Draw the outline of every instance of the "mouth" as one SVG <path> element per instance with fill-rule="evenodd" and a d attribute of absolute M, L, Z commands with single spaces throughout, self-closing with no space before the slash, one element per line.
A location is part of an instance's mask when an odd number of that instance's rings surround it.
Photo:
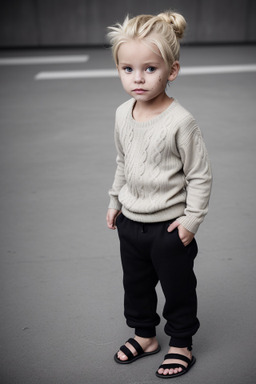
<path fill-rule="evenodd" d="M 146 90 L 144 89 L 134 89 L 133 92 L 135 92 L 137 94 L 142 94 L 146 92 Z"/>

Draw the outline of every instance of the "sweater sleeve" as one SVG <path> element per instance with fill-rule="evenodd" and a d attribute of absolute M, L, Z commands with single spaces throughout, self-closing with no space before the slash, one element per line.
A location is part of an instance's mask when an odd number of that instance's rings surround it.
<path fill-rule="evenodd" d="M 184 215 L 178 218 L 178 222 L 191 232 L 195 234 L 208 211 L 209 200 L 211 191 L 212 177 L 211 169 L 206 148 L 199 128 L 193 118 L 189 123 L 186 130 L 183 131 L 182 134 L 178 135 L 178 149 L 183 165 L 183 170 L 186 182 L 186 206 L 184 211 Z"/>
<path fill-rule="evenodd" d="M 107 208 L 112 208 L 120 211 L 122 206 L 118 199 L 118 196 L 121 189 L 126 182 L 125 176 L 124 173 L 124 154 L 122 146 L 120 140 L 118 128 L 117 118 L 116 117 L 115 130 L 115 134 L 114 136 L 117 153 L 116 161 L 117 165 L 114 180 L 112 187 L 109 191 L 110 200 L 109 207 Z"/>

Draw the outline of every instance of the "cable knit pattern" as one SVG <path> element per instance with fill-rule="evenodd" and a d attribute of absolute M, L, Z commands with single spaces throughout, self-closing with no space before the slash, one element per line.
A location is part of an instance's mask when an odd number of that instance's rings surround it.
<path fill-rule="evenodd" d="M 191 114 L 187 111 L 175 100 L 164 112 L 152 119 L 144 122 L 138 122 L 133 119 L 132 114 L 134 98 L 119 106 L 116 113 L 115 140 L 117 151 L 117 167 L 113 185 L 109 192 L 110 198 L 109 208 L 122 209 L 124 215 L 132 220 L 142 222 L 153 222 L 166 221 L 176 218 L 188 230 L 195 233 L 207 212 L 211 188 L 211 171 L 208 156 L 200 130 Z"/>

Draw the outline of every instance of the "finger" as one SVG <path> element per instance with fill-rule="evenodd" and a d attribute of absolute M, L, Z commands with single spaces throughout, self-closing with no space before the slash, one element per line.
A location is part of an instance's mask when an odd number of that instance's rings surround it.
<path fill-rule="evenodd" d="M 115 223 L 115 219 L 114 217 L 111 221 L 110 226 L 111 224 L 111 229 L 116 229 Z"/>
<path fill-rule="evenodd" d="M 180 225 L 178 221 L 175 220 L 175 221 L 170 224 L 167 230 L 169 232 L 171 232 Z"/>

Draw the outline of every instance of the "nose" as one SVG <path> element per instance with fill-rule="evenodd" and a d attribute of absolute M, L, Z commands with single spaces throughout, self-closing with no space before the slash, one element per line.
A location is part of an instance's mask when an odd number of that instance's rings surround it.
<path fill-rule="evenodd" d="M 134 79 L 135 83 L 144 83 L 144 77 L 142 71 L 139 71 L 139 70 L 135 72 L 135 76 Z"/>

